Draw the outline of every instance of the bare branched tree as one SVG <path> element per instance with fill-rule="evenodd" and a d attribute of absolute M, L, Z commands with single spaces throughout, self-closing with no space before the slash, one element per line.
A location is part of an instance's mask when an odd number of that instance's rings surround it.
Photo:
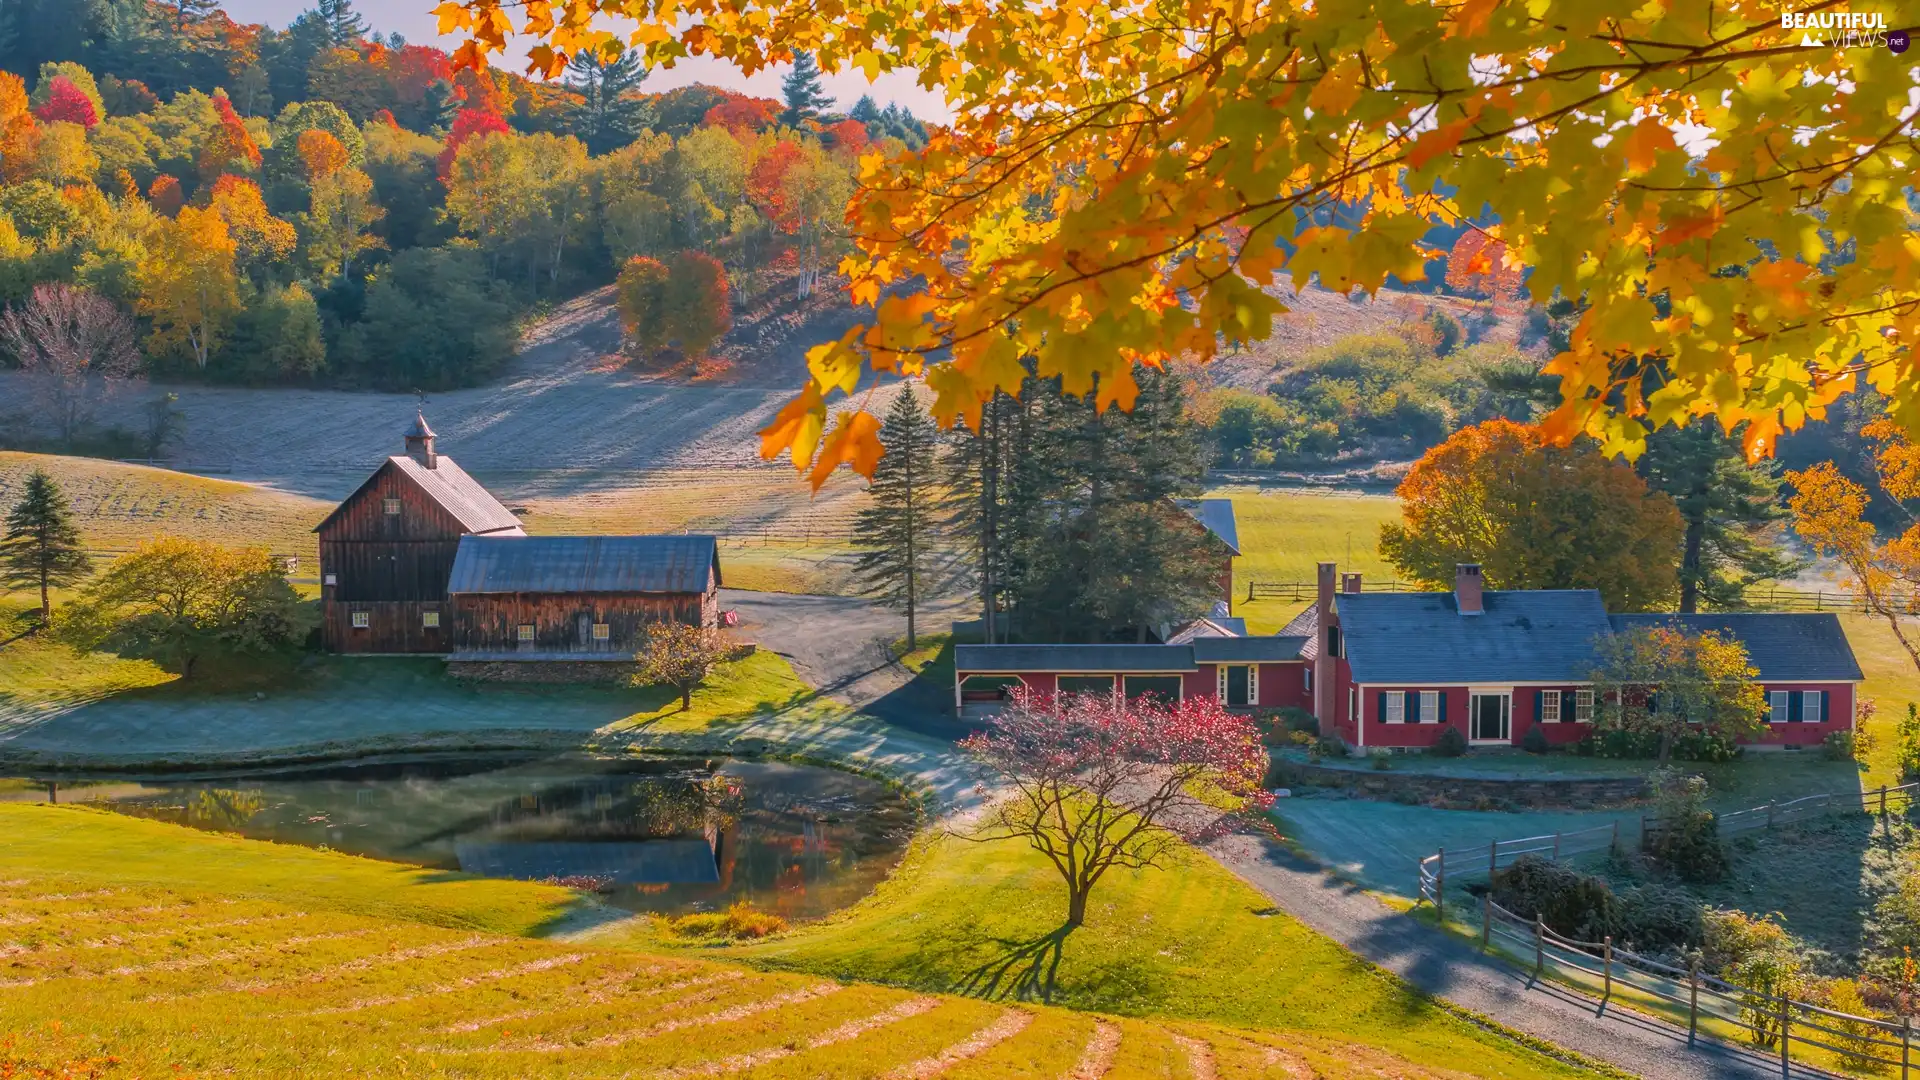
<path fill-rule="evenodd" d="M 68 450 L 92 420 L 101 403 L 139 373 L 142 358 L 135 343 L 135 327 L 129 315 L 113 302 L 87 289 L 57 284 L 38 285 L 26 301 L 0 313 L 0 348 L 11 354 L 25 373 Z"/>

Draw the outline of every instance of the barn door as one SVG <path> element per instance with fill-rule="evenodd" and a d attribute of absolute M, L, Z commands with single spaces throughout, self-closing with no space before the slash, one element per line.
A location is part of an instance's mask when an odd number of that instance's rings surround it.
<path fill-rule="evenodd" d="M 586 612 L 577 615 L 576 620 L 579 645 L 584 649 L 591 647 L 592 616 Z"/>

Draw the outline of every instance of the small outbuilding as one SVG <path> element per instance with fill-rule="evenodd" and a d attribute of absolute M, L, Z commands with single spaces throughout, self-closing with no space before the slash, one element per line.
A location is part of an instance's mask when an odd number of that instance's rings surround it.
<path fill-rule="evenodd" d="M 671 622 L 711 627 L 719 623 L 718 594 L 721 578 L 716 537 L 700 535 L 622 536 L 466 536 L 460 539 L 446 587 L 453 621 L 447 649 L 451 661 L 629 659 L 651 623 Z"/>

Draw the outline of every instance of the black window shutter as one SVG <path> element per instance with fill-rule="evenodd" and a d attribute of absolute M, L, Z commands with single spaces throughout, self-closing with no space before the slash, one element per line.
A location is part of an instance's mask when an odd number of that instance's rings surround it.
<path fill-rule="evenodd" d="M 1417 691 L 1407 691 L 1404 720 L 1408 723 L 1420 723 L 1420 709 L 1421 693 Z"/>
<path fill-rule="evenodd" d="M 1788 722 L 1801 722 L 1803 718 L 1803 698 L 1801 693 L 1795 692 L 1789 694 L 1789 703 Z"/>
<path fill-rule="evenodd" d="M 1383 723 L 1387 721 L 1387 700 L 1388 696 L 1387 692 L 1383 691 L 1378 694 L 1378 721 Z"/>
<path fill-rule="evenodd" d="M 1444 724 L 1447 722 L 1447 710 L 1448 692 L 1445 690 L 1441 690 L 1438 696 L 1438 713 L 1437 722 Z"/>
<path fill-rule="evenodd" d="M 1821 703 L 1821 716 L 1822 722 L 1831 722 L 1833 718 L 1830 711 L 1830 692 L 1826 691 L 1819 691 Z"/>
<path fill-rule="evenodd" d="M 1544 707 L 1544 691 L 1536 689 L 1534 696 L 1534 703 L 1533 722 L 1537 723 L 1542 722 Z"/>

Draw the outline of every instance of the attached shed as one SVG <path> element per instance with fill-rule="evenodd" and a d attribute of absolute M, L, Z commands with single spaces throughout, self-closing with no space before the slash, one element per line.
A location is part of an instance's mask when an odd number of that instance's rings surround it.
<path fill-rule="evenodd" d="M 1091 692 L 1137 698 L 1150 695 L 1171 703 L 1194 697 L 1213 697 L 1232 709 L 1274 708 L 1303 705 L 1306 699 L 1301 654 L 1302 637 L 1252 636 L 1248 637 L 1200 637 L 1186 643 L 1158 645 L 1052 644 L 959 645 L 955 649 L 955 707 L 962 717 L 986 716 L 1000 708 L 1015 689 L 1023 688 L 1038 695 Z"/>
<path fill-rule="evenodd" d="M 455 660 L 576 659 L 630 657 L 650 624 L 670 621 L 711 627 L 719 622 L 717 590 L 722 584 L 715 537 L 670 534 L 666 536 L 613 536 L 465 537 L 460 540 L 447 585 L 453 623 L 448 648 Z"/>
<path fill-rule="evenodd" d="M 520 521 L 452 460 L 435 451 L 435 435 L 420 415 L 403 439 L 407 455 L 390 457 L 317 526 L 322 580 L 323 639 L 329 651 L 353 653 L 445 653 L 448 639 L 444 625 L 448 576 L 462 537 L 523 537 Z"/>

